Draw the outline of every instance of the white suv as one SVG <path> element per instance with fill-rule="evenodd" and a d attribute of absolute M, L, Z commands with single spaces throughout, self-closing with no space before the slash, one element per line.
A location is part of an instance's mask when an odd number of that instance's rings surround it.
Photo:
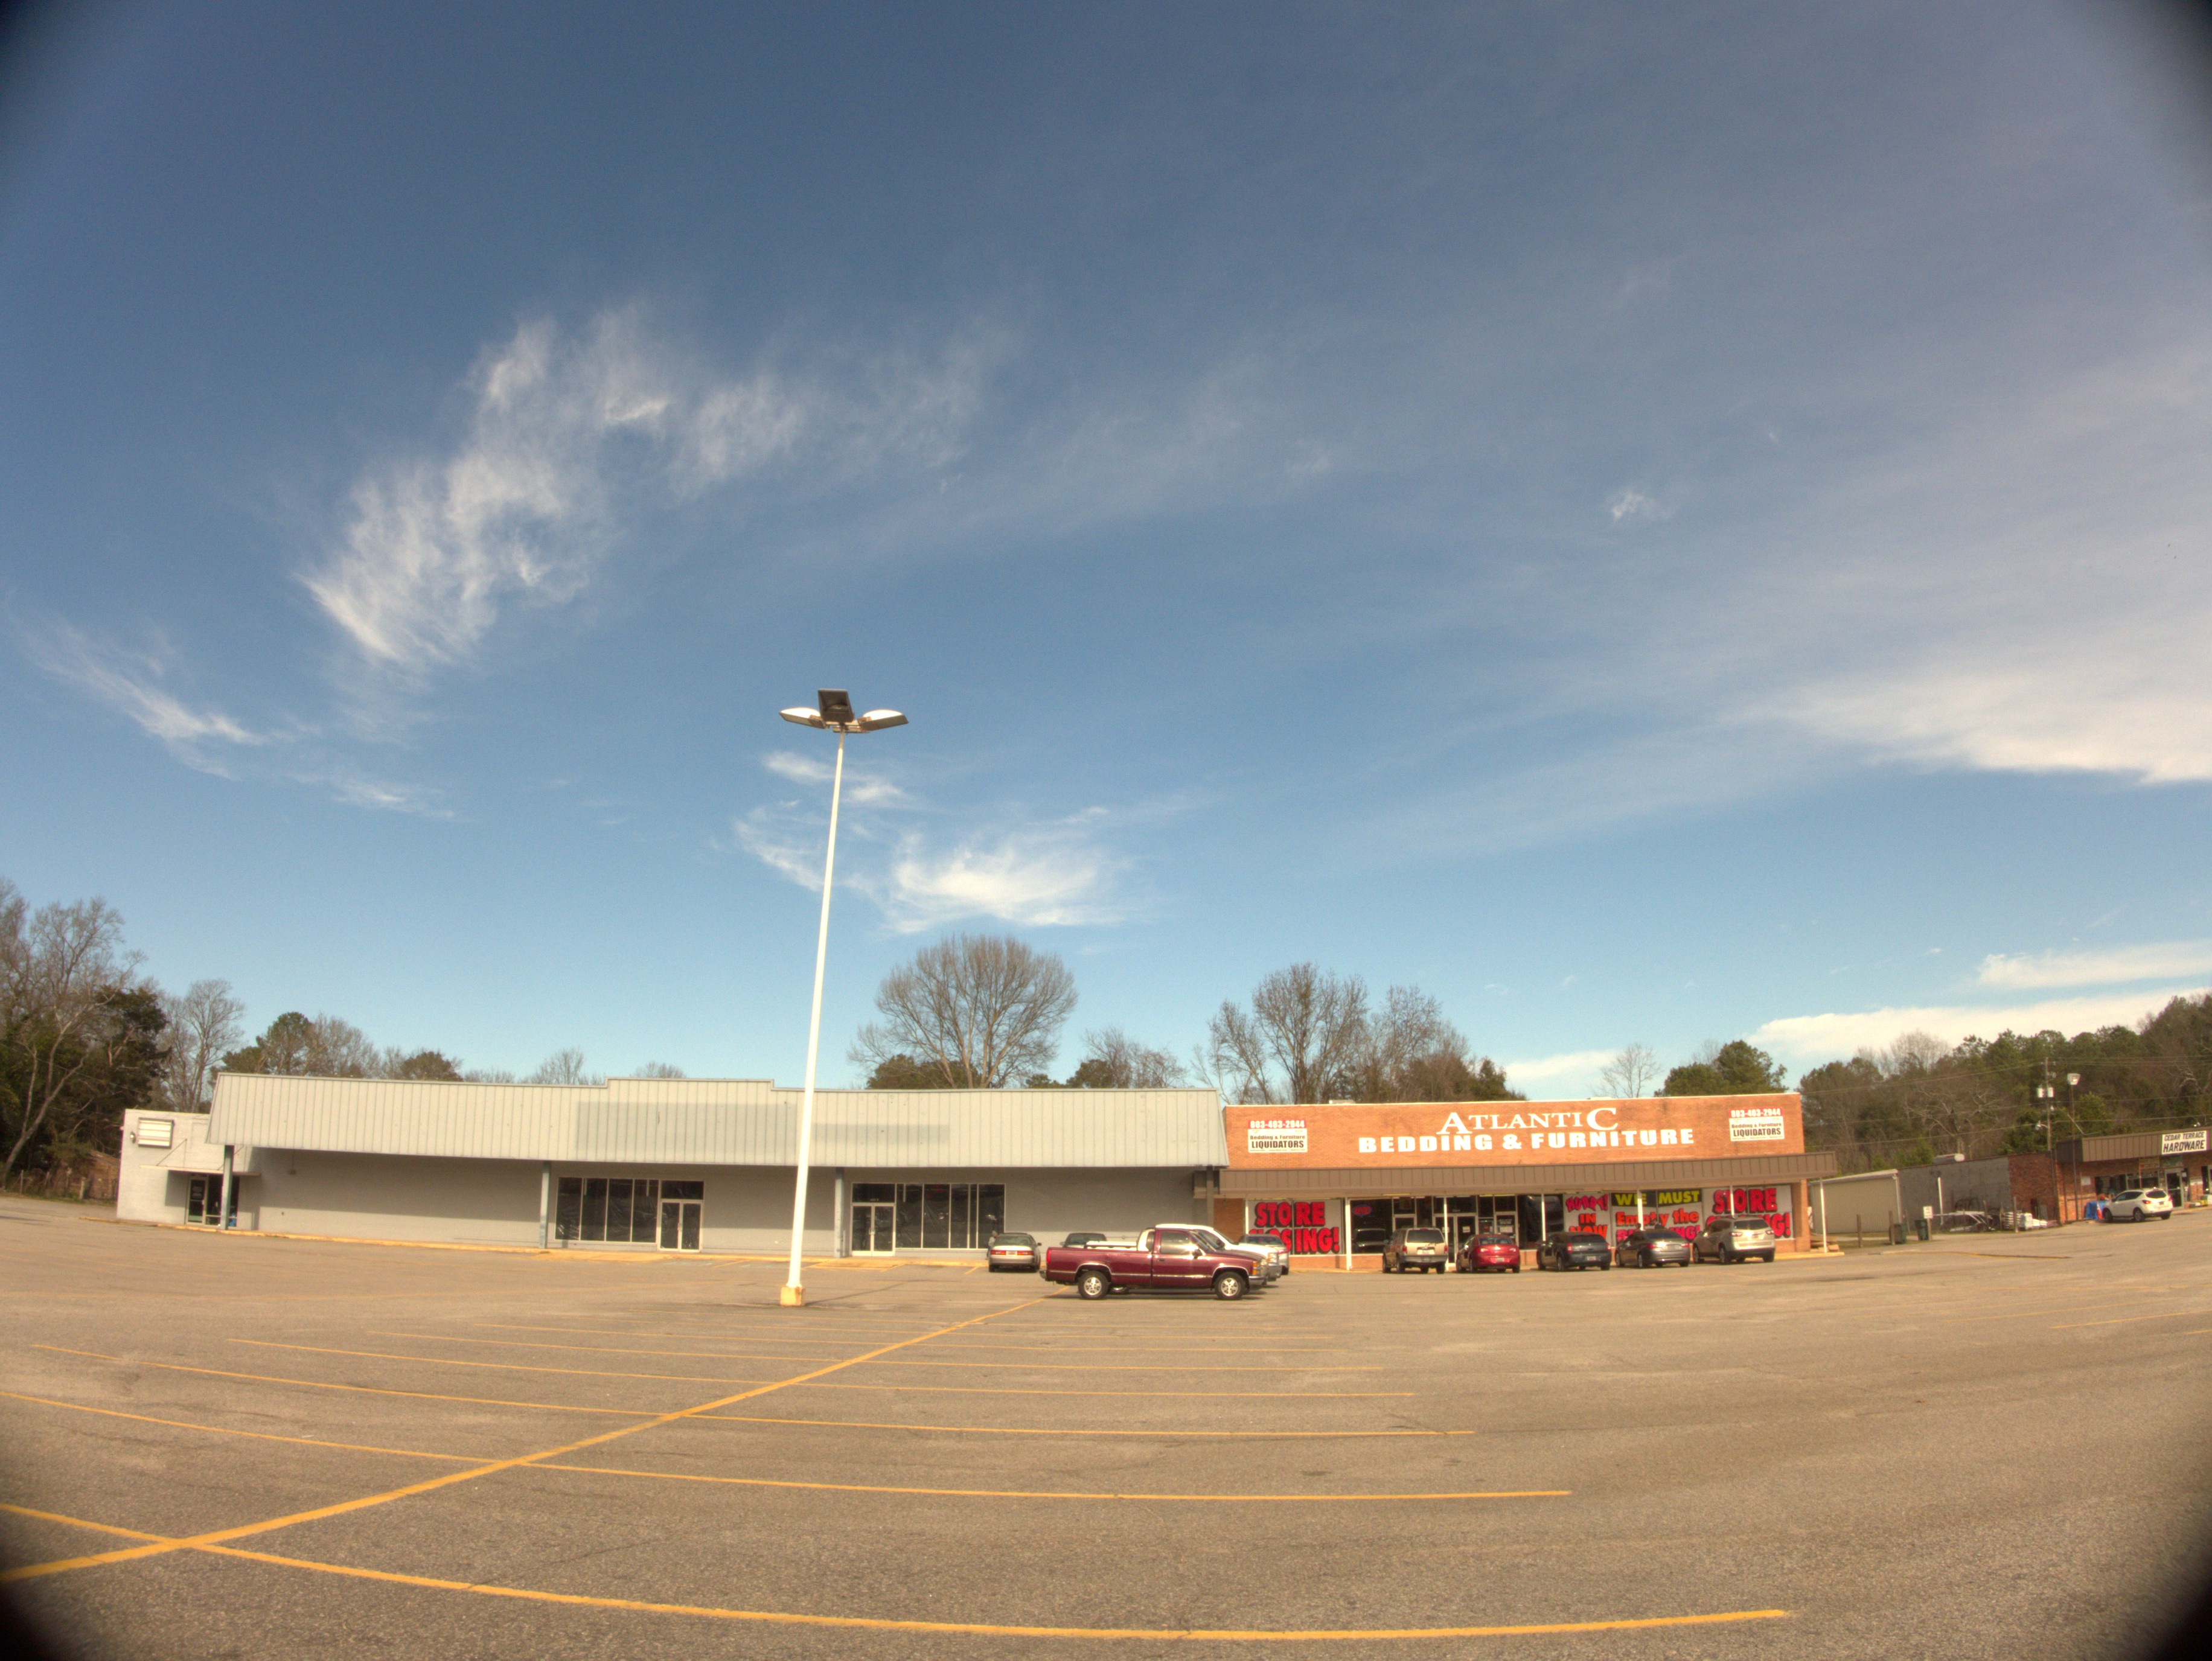
<path fill-rule="evenodd" d="M 2128 1191 L 2113 1196 L 2109 1202 L 2109 1214 L 2112 1221 L 2169 1220 L 2174 1207 L 2166 1191 L 2157 1189 Z"/>

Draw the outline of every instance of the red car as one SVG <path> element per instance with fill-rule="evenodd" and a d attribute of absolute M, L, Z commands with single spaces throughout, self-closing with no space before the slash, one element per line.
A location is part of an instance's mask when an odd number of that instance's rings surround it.
<path fill-rule="evenodd" d="M 1521 1272 L 1521 1254 L 1516 1236 L 1502 1234 L 1483 1234 L 1471 1239 L 1462 1249 L 1458 1256 L 1458 1267 L 1463 1272 L 1499 1271 Z"/>

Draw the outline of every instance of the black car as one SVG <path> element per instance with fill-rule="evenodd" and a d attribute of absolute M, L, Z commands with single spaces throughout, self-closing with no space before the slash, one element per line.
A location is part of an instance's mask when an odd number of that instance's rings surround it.
<path fill-rule="evenodd" d="M 1677 1229 L 1650 1226 L 1632 1231 L 1622 1239 L 1615 1250 L 1615 1261 L 1624 1266 L 1647 1268 L 1690 1265 L 1693 1254 L 1689 1242 Z"/>
<path fill-rule="evenodd" d="M 1109 1239 L 1105 1234 L 1096 1231 L 1075 1231 L 1066 1234 L 1062 1242 L 1064 1247 L 1074 1247 L 1102 1244 Z"/>
<path fill-rule="evenodd" d="M 1540 1243 L 1537 1252 L 1538 1270 L 1582 1270 L 1594 1267 L 1607 1270 L 1613 1266 L 1613 1252 L 1603 1234 L 1577 1231 L 1551 1237 Z"/>

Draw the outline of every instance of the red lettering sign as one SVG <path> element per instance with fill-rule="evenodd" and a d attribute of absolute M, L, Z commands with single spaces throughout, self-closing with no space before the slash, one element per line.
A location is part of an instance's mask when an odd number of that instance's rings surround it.
<path fill-rule="evenodd" d="M 1293 1255 L 1332 1255 L 1340 1249 L 1340 1230 L 1327 1225 L 1327 1202 L 1267 1202 L 1255 1203 L 1253 1209 L 1253 1228 L 1279 1234 Z M 1361 1205 L 1354 1209 L 1364 1215 L 1369 1208 Z"/>

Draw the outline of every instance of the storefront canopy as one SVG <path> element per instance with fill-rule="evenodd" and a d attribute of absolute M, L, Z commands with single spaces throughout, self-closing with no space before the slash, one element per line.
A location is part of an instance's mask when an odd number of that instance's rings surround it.
<path fill-rule="evenodd" d="M 1772 1185 L 1834 1175 L 1837 1156 L 1826 1150 L 1808 1153 L 1568 1164 L 1360 1166 L 1329 1168 L 1232 1168 L 1222 1173 L 1220 1192 L 1224 1197 L 1291 1198 L 1304 1196 L 1324 1197 L 1674 1190 L 1680 1188 Z"/>

